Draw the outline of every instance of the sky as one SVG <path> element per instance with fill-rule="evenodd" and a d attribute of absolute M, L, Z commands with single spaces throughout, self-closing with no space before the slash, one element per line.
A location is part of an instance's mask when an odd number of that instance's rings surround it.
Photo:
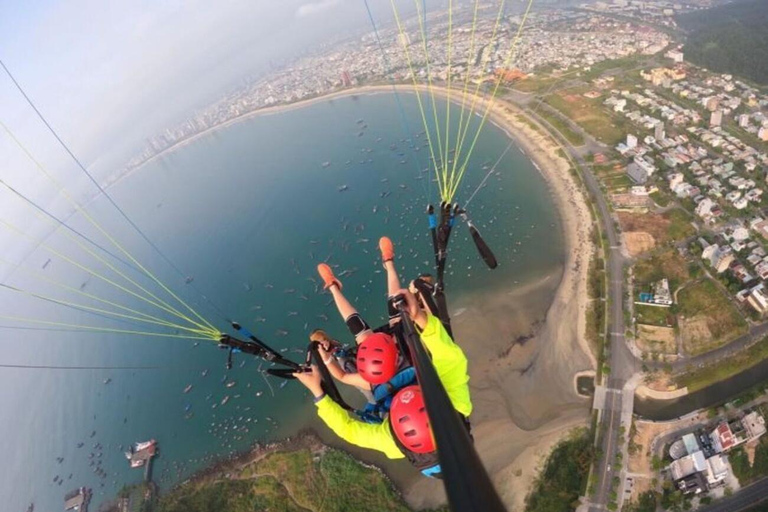
<path fill-rule="evenodd" d="M 358 36 L 371 30 L 363 0 L 233 0 L 214 2 L 199 0 L 133 0 L 129 1 L 77 0 L 27 0 L 23 2 L 0 0 L 0 58 L 73 152 L 95 176 L 109 176 L 144 146 L 145 139 L 186 118 L 195 110 L 216 100 L 249 77 L 254 78 L 334 39 Z M 25 148 L 80 201 L 93 194 L 93 188 L 32 111 L 6 74 L 0 70 L 0 122 L 7 126 Z M 0 129 L 0 178 L 62 216 L 70 212 L 59 191 L 36 168 L 4 130 Z M 24 209 L 18 201 L 7 200 L 7 191 L 0 188 L 0 218 L 20 222 Z M 391 0 L 368 0 L 378 24 L 391 22 Z M 413 0 L 396 0 L 402 15 L 413 9 Z M 443 8 L 446 0 L 427 0 L 427 10 Z M 0 228 L 0 241 L 8 251 L 5 233 Z M 15 248 L 24 253 L 24 243 Z"/>
<path fill-rule="evenodd" d="M 113 2 L 98 0 L 35 0 L 20 2 L 0 0 L 0 56 L 49 120 L 89 166 L 105 161 L 218 97 L 245 77 L 255 76 L 332 38 L 352 35 L 370 29 L 363 0 L 235 0 L 215 3 L 199 0 L 145 0 Z M 35 140 L 44 134 L 36 132 L 37 122 L 6 76 L 0 76 L 0 119 Z M 386 22 L 390 9 L 389 0 L 369 0 L 376 16 Z M 412 6 L 408 0 L 399 3 Z"/>

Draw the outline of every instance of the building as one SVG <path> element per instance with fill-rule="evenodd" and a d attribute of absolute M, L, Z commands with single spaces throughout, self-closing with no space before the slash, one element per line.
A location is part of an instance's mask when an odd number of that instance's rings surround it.
<path fill-rule="evenodd" d="M 64 498 L 64 511 L 87 512 L 92 495 L 91 489 L 85 487 L 81 487 L 66 494 Z"/>
<path fill-rule="evenodd" d="M 678 50 L 671 50 L 666 53 L 666 57 L 671 59 L 676 63 L 682 63 L 684 60 L 684 54 L 682 51 Z"/>
<path fill-rule="evenodd" d="M 716 110 L 714 111 L 713 111 L 710 117 L 710 126 L 713 127 L 717 127 L 721 126 L 723 113 L 721 110 Z"/>
<path fill-rule="evenodd" d="M 694 474 L 702 472 L 706 470 L 706 461 L 703 452 L 698 451 L 674 461 L 670 464 L 669 469 L 671 475 L 674 481 L 677 481 Z"/>
<path fill-rule="evenodd" d="M 747 114 L 741 114 L 738 119 L 738 123 L 741 128 L 745 128 L 749 126 L 749 115 Z"/>
<path fill-rule="evenodd" d="M 756 288 L 751 291 L 747 297 L 747 301 L 749 305 L 753 307 L 758 313 L 763 314 L 768 310 L 768 298 L 761 289 Z M 765 427 L 763 422 L 763 432 Z"/>
<path fill-rule="evenodd" d="M 345 87 L 349 87 L 353 85 L 352 79 L 348 71 L 344 70 L 343 70 L 341 74 L 341 78 L 342 84 Z"/>
<path fill-rule="evenodd" d="M 678 488 L 685 494 L 698 494 L 707 491 L 706 482 L 701 472 L 697 472 L 681 479 L 676 482 Z"/>
<path fill-rule="evenodd" d="M 637 147 L 638 141 L 637 137 L 631 134 L 628 134 L 627 137 L 626 141 L 626 145 L 629 149 L 633 149 Z"/>
<path fill-rule="evenodd" d="M 650 176 L 646 170 L 646 169 L 641 167 L 637 164 L 633 162 L 628 165 L 626 171 L 628 175 L 632 181 L 640 185 L 645 184 L 648 180 Z"/>
<path fill-rule="evenodd" d="M 654 137 L 657 141 L 661 141 L 665 139 L 666 134 L 665 133 L 664 126 L 663 122 L 660 121 L 655 124 L 654 129 Z"/>
<path fill-rule="evenodd" d="M 752 411 L 742 419 L 742 423 L 750 439 L 750 440 L 758 438 L 766 433 L 765 419 L 755 411 Z"/>
<path fill-rule="evenodd" d="M 727 478 L 729 471 L 721 455 L 715 455 L 706 460 L 706 467 L 707 465 L 706 473 L 707 483 L 710 488 L 722 482 Z"/>
<path fill-rule="evenodd" d="M 758 132 L 758 138 L 763 141 L 768 141 L 768 128 L 764 127 L 761 127 Z"/>

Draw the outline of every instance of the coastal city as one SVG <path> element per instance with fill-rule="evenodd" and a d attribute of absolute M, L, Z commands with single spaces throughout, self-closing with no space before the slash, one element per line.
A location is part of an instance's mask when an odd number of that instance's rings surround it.
<path fill-rule="evenodd" d="M 69 512 L 197 512 L 261 510 L 463 510 L 545 512 L 761 512 L 768 499 L 768 65 L 740 54 L 768 55 L 761 27 L 768 22 L 768 7 L 758 0 L 628 0 L 515 2 L 446 0 L 443 10 L 415 2 L 410 11 L 383 18 L 365 2 L 364 19 L 344 36 L 271 63 L 265 74 L 233 81 L 239 84 L 160 132 L 141 136 L 141 147 L 124 165 L 95 180 L 4 65 L 13 85 L 99 191 L 91 211 L 74 202 L 73 208 L 112 244 L 106 248 L 0 179 L 0 183 L 55 223 L 92 263 L 93 269 L 45 239 L 36 242 L 48 254 L 30 272 L 86 301 L 82 303 L 0 282 L 4 289 L 71 309 L 151 324 L 139 330 L 112 322 L 105 328 L 48 318 L 37 328 L 64 327 L 68 332 L 167 337 L 196 349 L 179 374 L 129 388 L 127 382 L 166 368 L 155 362 L 8 367 L 99 372 L 97 396 L 116 403 L 108 421 L 122 426 L 118 442 L 93 425 L 65 443 L 87 464 L 87 479 L 65 469 L 65 456 L 44 455 L 57 474 L 45 484 Z M 404 119 L 399 94 L 418 96 L 423 132 L 388 134 L 369 115 L 318 124 L 330 137 L 341 123 L 350 135 L 331 152 L 327 142 L 309 143 L 314 176 L 289 190 L 294 175 L 229 175 L 214 185 L 208 169 L 260 167 L 242 155 L 205 160 L 202 141 L 232 131 L 305 106 L 332 108 L 373 95 L 393 95 Z M 502 152 L 487 140 L 469 197 L 459 197 L 448 164 L 462 156 L 460 143 L 436 157 L 421 100 L 438 97 L 479 122 L 478 135 L 487 117 L 508 146 Z M 172 291 L 107 229 L 116 218 L 170 266 L 182 292 Z M 510 271 L 510 287 L 479 288 L 446 304 L 442 276 L 481 282 L 485 265 Z M 139 174 L 138 203 L 142 220 L 156 220 L 157 246 L 109 194 Z M 372 329 L 357 311 L 386 276 L 388 321 Z M 448 236 L 461 221 L 469 227 L 452 244 L 473 241 L 481 259 L 446 263 Z M 438 426 L 419 365 L 428 362 L 448 413 Z M 243 213 L 242 225 L 221 213 L 193 209 L 222 193 Z M 291 15 L 308 19 L 344 5 L 341 0 L 306 0 Z M 162 195 L 160 183 L 187 172 L 198 196 Z M 210 245 L 218 247 L 191 273 L 171 259 Z M 419 186 L 443 201 L 414 228 Z M 50 278 L 63 259 L 86 273 L 76 284 Z M 218 298 L 201 270 L 212 266 L 235 307 Z M 329 227 L 327 240 L 311 231 L 294 244 L 290 238 L 315 221 Z M 250 259 L 247 265 L 220 248 L 231 221 L 235 251 Z M 366 367 L 390 364 L 389 378 L 369 380 Z M 105 284 L 129 295 L 125 303 L 97 293 Z M 127 411 L 141 388 L 140 429 Z M 119 214 L 102 225 L 90 215 L 110 206 Z M 45 175 L 44 164 L 6 128 L 11 138 Z M 186 223 L 163 234 L 161 218 L 166 214 Z M 406 265 L 435 271 L 405 282 Z M 335 388 L 360 377 L 353 400 Z M 332 337 L 339 316 L 352 348 Z M 380 438 L 362 439 L 366 426 L 384 424 Z M 468 203 L 483 189 L 499 204 Z M 461 384 L 449 389 L 445 375 L 459 367 Z M 443 349 L 462 363 L 438 368 Z M 206 317 L 212 309 L 225 319 L 228 333 Z M 366 362 L 367 339 L 375 339 L 377 360 Z M 27 512 L 42 510 L 31 493 L 23 500 Z M 237 307 L 256 333 L 230 318 Z M 531 185 L 521 175 L 527 163 L 538 181 Z M 178 421 L 159 434 L 163 413 Z M 424 436 L 408 444 L 420 429 L 414 418 L 424 418 Z M 214 367 L 204 345 L 218 346 Z M 309 219 L 290 219 L 298 204 Z M 190 151 L 182 169 L 172 157 Z M 52 197 L 71 197 L 60 184 Z M 297 151 L 291 169 L 305 166 Z M 202 216 L 217 217 L 219 224 L 205 225 Z M 561 251 L 550 267 L 548 249 Z M 416 406 L 395 416 L 416 396 Z M 362 180 L 376 173 L 373 187 Z"/>
<path fill-rule="evenodd" d="M 427 72 L 441 87 L 466 80 L 488 94 L 497 80 L 502 84 L 499 100 L 517 105 L 542 125 L 558 133 L 575 154 L 584 156 L 610 202 L 612 220 L 620 231 L 625 266 L 626 347 L 642 368 L 617 391 L 638 397 L 679 398 L 715 382 L 712 369 L 724 349 L 766 352 L 764 315 L 768 312 L 768 216 L 763 197 L 768 165 L 768 93 L 733 75 L 713 73 L 687 62 L 683 46 L 676 42 L 674 15 L 711 6 L 708 2 L 685 4 L 617 0 L 584 5 L 573 9 L 535 11 L 528 15 L 520 41 L 513 42 L 524 15 L 510 16 L 497 26 L 493 4 L 481 6 L 475 34 L 465 28 L 452 34 L 455 55 L 473 55 L 474 67 L 459 59 L 450 66 L 445 48 L 449 28 L 445 15 L 430 14 L 426 20 L 408 19 L 402 29 L 387 25 L 324 53 L 302 59 L 209 106 L 184 123 L 148 140 L 147 148 L 130 162 L 124 172 L 203 132 L 262 109 L 330 94 L 347 88 L 374 85 L 424 83 Z M 617 441 L 603 457 L 604 478 L 592 477 L 582 504 L 583 510 L 672 510 L 676 507 L 704 507 L 716 499 L 729 496 L 756 478 L 751 471 L 756 455 L 762 456 L 766 397 L 762 395 L 720 409 L 668 418 L 662 427 L 637 412 L 603 428 L 617 430 Z M 611 388 L 597 384 L 594 407 L 600 422 L 610 409 L 605 400 Z M 467 9 L 456 15 L 470 25 L 473 14 Z M 610 361 L 603 358 L 602 374 L 610 375 Z M 746 361 L 727 369 L 735 375 Z"/>

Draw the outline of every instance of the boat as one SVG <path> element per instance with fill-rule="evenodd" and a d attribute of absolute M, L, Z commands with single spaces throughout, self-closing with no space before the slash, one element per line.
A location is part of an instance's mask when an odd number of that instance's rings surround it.
<path fill-rule="evenodd" d="M 340 186 L 339 185 L 338 190 L 340 192 L 347 191 L 349 188 L 349 186 L 345 184 Z"/>
<path fill-rule="evenodd" d="M 185 394 L 190 392 L 192 390 L 193 386 L 194 385 L 190 384 L 185 387 L 183 392 L 185 393 Z"/>
<path fill-rule="evenodd" d="M 206 377 L 208 373 L 208 369 L 206 369 L 202 371 L 201 374 L 202 377 Z"/>
<path fill-rule="evenodd" d="M 331 162 L 329 161 L 324 161 L 326 162 L 322 162 L 321 165 L 324 168 L 328 168 L 331 164 Z"/>
<path fill-rule="evenodd" d="M 107 385 L 112 382 L 112 379 L 110 378 L 108 378 L 103 381 L 104 386 L 105 385 Z"/>
<path fill-rule="evenodd" d="M 226 396 L 221 400 L 220 405 L 222 405 L 222 406 L 226 404 L 227 404 L 230 398 L 229 396 Z"/>
<path fill-rule="evenodd" d="M 227 388 L 231 388 L 233 387 L 238 383 L 235 381 L 229 381 L 231 382 L 227 382 L 226 385 Z"/>
<path fill-rule="evenodd" d="M 194 277 L 190 276 L 187 276 L 185 279 L 185 283 L 187 284 L 191 284 L 194 280 Z"/>

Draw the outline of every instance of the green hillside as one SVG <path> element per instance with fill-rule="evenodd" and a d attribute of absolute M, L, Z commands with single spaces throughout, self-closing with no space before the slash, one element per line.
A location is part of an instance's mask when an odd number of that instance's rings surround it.
<path fill-rule="evenodd" d="M 764 0 L 747 0 L 727 4 L 711 9 L 678 15 L 677 20 L 681 27 L 689 33 L 684 49 L 687 60 L 716 72 L 733 74 L 744 77 L 760 84 L 768 85 L 768 17 L 768 3 Z"/>

